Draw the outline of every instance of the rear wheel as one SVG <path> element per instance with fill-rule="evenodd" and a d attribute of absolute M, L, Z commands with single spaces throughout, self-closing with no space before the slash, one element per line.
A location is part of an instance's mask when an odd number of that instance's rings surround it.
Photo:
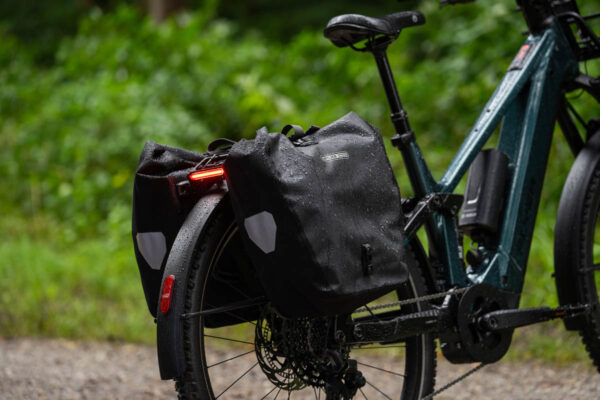
<path fill-rule="evenodd" d="M 313 359 L 287 359 L 277 350 L 283 334 L 288 338 L 287 342 L 313 350 L 322 342 L 327 323 L 326 319 L 312 319 L 276 321 L 277 317 L 264 305 L 258 310 L 232 312 L 184 321 L 185 373 L 175 381 L 181 399 L 323 399 L 327 398 L 318 366 L 324 361 Z M 418 400 L 433 391 L 435 370 L 435 347 L 433 335 L 421 335 L 402 342 L 381 344 L 347 344 L 343 351 L 349 352 L 349 358 L 355 360 L 366 381 L 353 398 Z M 225 289 L 240 299 L 256 297 L 256 293 L 239 278 L 239 273 L 232 274 L 231 263 L 246 269 L 250 268 L 247 261 L 239 256 L 243 254 L 241 240 L 231 210 L 226 207 L 217 214 L 203 236 L 198 239 L 194 266 L 186 286 L 185 313 L 214 308 L 217 304 L 211 304 Z M 425 285 L 415 262 L 410 262 L 409 279 L 394 296 L 388 295 L 376 302 L 386 302 L 426 295 Z M 415 312 L 420 310 L 420 303 L 404 307 L 403 312 Z M 300 369 L 304 376 L 299 376 Z"/>

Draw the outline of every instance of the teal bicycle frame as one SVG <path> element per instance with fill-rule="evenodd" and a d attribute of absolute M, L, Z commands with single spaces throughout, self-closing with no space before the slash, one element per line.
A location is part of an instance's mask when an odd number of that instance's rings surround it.
<path fill-rule="evenodd" d="M 436 183 L 416 142 L 412 140 L 401 150 L 416 198 L 435 193 L 453 193 L 471 164 L 502 120 L 498 148 L 509 157 L 509 183 L 499 232 L 494 237 L 495 249 L 475 270 L 465 269 L 459 248 L 455 217 L 437 212 L 426 225 L 430 248 L 447 267 L 448 274 L 447 278 L 449 286 L 462 287 L 483 283 L 505 290 L 520 293 L 522 289 L 534 226 L 555 124 L 555 113 L 562 83 L 567 79 L 576 75 L 579 69 L 576 57 L 559 23 L 555 22 L 551 27 L 537 34 L 530 35 L 441 179 Z"/>

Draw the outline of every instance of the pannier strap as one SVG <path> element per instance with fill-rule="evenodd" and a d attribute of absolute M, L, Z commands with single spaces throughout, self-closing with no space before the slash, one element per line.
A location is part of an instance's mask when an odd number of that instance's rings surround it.
<path fill-rule="evenodd" d="M 313 125 L 305 132 L 301 126 L 297 125 L 288 124 L 282 128 L 281 134 L 286 135 L 292 130 L 295 131 L 293 135 L 288 138 L 293 141 L 300 139 L 307 135 L 312 134 L 319 130 L 319 127 Z"/>
<path fill-rule="evenodd" d="M 232 140 L 225 138 L 220 138 L 213 140 L 207 147 L 207 151 L 210 152 L 214 152 L 222 149 L 223 148 L 231 147 L 236 142 Z"/>

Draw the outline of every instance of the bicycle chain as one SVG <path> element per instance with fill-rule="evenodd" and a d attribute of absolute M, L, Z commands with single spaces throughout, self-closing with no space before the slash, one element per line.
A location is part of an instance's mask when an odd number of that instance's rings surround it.
<path fill-rule="evenodd" d="M 420 400 L 431 400 L 435 396 L 443 392 L 456 384 L 460 382 L 481 369 L 488 364 L 482 363 L 470 370 L 466 373 L 451 381 L 439 389 L 424 397 Z"/>
<path fill-rule="evenodd" d="M 412 304 L 446 297 L 447 296 L 455 296 L 465 292 L 470 288 L 469 287 L 454 289 L 449 291 L 403 300 L 396 302 L 361 308 L 354 312 L 370 312 L 382 309 L 408 305 Z M 420 399 L 421 400 L 432 400 L 434 397 L 460 382 L 481 369 L 487 364 L 482 363 L 446 384 L 439 389 Z"/>
<path fill-rule="evenodd" d="M 462 293 L 470 289 L 468 287 L 464 288 L 453 289 L 445 292 L 422 296 L 391 303 L 382 304 L 369 307 L 360 308 L 355 311 L 356 313 L 365 312 L 370 312 L 376 310 L 395 307 L 400 306 L 408 305 L 425 301 L 433 300 L 439 298 L 443 298 L 450 295 L 457 295 Z"/>

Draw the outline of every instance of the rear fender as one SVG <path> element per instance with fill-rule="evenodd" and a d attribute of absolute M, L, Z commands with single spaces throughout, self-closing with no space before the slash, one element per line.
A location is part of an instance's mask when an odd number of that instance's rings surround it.
<path fill-rule="evenodd" d="M 189 213 L 178 233 L 169 254 L 164 271 L 162 282 L 170 275 L 174 275 L 174 282 L 171 297 L 170 307 L 166 315 L 161 312 L 159 303 L 157 313 L 157 348 L 160 374 L 162 379 L 170 379 L 180 376 L 183 372 L 184 363 L 182 327 L 182 320 L 180 316 L 184 312 L 185 290 L 184 286 L 193 262 L 195 246 L 215 211 L 222 204 L 228 206 L 228 202 L 225 197 L 226 192 L 216 192 L 207 195 L 200 199 Z M 159 293 L 162 293 L 162 285 Z"/>

